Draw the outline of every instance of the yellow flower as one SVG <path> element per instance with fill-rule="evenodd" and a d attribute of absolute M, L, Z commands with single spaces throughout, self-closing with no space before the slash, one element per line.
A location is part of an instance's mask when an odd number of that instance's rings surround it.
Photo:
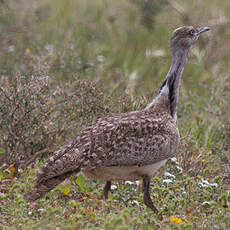
<path fill-rule="evenodd" d="M 28 48 L 26 48 L 25 52 L 28 53 L 30 53 L 30 49 Z"/>
<path fill-rule="evenodd" d="M 74 207 L 78 206 L 77 205 L 77 202 L 74 200 L 73 200 L 69 203 Z"/>
<path fill-rule="evenodd" d="M 170 216 L 169 219 L 170 221 L 176 223 L 177 224 L 181 224 L 183 221 L 180 219 L 176 217 Z"/>
<path fill-rule="evenodd" d="M 13 178 L 15 173 L 15 169 L 14 164 L 11 164 L 10 166 L 10 170 L 11 174 L 10 172 L 10 178 Z"/>
<path fill-rule="evenodd" d="M 207 161 L 204 159 L 202 159 L 202 163 L 205 163 Z"/>
<path fill-rule="evenodd" d="M 203 116 L 201 114 L 200 117 L 199 117 L 202 122 L 203 120 Z"/>

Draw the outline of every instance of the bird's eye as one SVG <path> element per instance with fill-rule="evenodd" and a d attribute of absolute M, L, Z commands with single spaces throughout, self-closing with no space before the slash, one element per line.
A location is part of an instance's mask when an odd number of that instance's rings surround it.
<path fill-rule="evenodd" d="M 193 29 L 189 31 L 189 34 L 193 36 L 195 34 L 195 30 Z"/>

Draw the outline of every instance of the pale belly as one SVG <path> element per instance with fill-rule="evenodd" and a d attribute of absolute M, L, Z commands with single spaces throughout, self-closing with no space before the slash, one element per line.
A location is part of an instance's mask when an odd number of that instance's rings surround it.
<path fill-rule="evenodd" d="M 147 175 L 151 177 L 152 177 L 155 172 L 163 165 L 166 163 L 167 159 L 150 165 L 140 166 L 121 166 L 103 167 L 99 167 L 94 169 L 88 170 L 86 169 L 81 172 L 87 177 L 93 179 L 99 179 L 103 181 L 122 180 L 133 180 L 141 178 L 143 175 Z"/>

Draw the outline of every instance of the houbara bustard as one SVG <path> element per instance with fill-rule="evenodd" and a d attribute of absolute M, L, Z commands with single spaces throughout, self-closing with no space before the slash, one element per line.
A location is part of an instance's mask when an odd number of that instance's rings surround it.
<path fill-rule="evenodd" d="M 144 203 L 155 212 L 158 212 L 150 197 L 150 180 L 154 173 L 170 158 L 174 156 L 179 144 L 180 137 L 176 122 L 177 118 L 177 106 L 180 81 L 189 50 L 203 32 L 208 31 L 209 27 L 203 27 L 195 30 L 192 26 L 183 26 L 175 30 L 172 34 L 170 41 L 170 47 L 172 55 L 172 63 L 168 73 L 164 79 L 159 91 L 158 96 L 145 108 L 139 111 L 135 111 L 112 115 L 108 117 L 99 118 L 95 123 L 81 131 L 79 135 L 69 145 L 65 146 L 50 157 L 38 173 L 35 180 L 35 187 L 25 197 L 27 201 L 33 201 L 40 198 L 71 175 L 81 172 L 90 178 L 97 178 L 106 182 L 104 189 L 104 195 L 107 199 L 112 180 L 126 180 L 143 179 Z"/>

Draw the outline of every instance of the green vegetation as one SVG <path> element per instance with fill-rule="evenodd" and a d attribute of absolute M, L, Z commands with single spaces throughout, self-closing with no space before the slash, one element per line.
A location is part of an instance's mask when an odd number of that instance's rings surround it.
<path fill-rule="evenodd" d="M 230 229 L 230 111 L 229 107 L 230 95 L 230 74 L 229 70 L 230 50 L 230 33 L 229 24 L 230 2 L 214 0 L 195 1 L 135 0 L 96 0 L 92 1 L 70 0 L 39 0 L 8 1 L 0 0 L 0 197 L 0 229 L 134 229 L 216 229 L 221 230 Z M 85 125 L 89 124 L 98 117 L 116 112 L 130 111 L 142 108 L 156 95 L 158 88 L 170 65 L 171 57 L 167 44 L 172 30 L 184 24 L 212 27 L 212 31 L 201 38 L 192 51 L 184 71 L 180 94 L 178 117 L 178 123 L 182 139 L 177 155 L 163 167 L 159 171 L 152 180 L 152 198 L 160 211 L 160 215 L 156 215 L 142 203 L 142 192 L 136 182 L 113 183 L 113 192 L 108 201 L 104 201 L 102 195 L 103 184 L 98 181 L 86 181 L 83 176 L 73 177 L 57 187 L 44 198 L 31 204 L 24 202 L 23 195 L 33 187 L 32 181 L 38 169 L 52 152 L 73 138 Z"/>

